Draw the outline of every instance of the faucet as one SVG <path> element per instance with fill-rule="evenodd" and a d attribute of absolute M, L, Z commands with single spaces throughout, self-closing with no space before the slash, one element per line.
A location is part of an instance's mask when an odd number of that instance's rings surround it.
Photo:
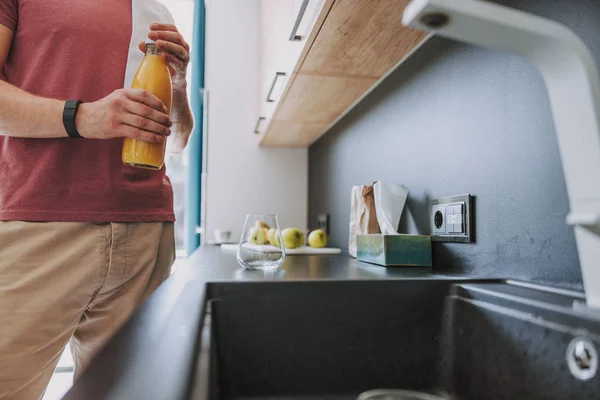
<path fill-rule="evenodd" d="M 574 229 L 587 304 L 587 308 L 600 309 L 600 111 L 600 80 L 597 66 L 589 50 L 583 42 L 572 30 L 556 22 L 503 6 L 477 0 L 412 0 L 405 9 L 402 21 L 404 25 L 430 32 L 459 41 L 495 50 L 516 54 L 528 60 L 539 69 L 546 85 L 554 121 L 571 210 L 566 220 Z"/>

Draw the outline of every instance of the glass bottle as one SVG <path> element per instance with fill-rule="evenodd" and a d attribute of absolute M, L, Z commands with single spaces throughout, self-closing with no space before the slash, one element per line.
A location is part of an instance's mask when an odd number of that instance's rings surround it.
<path fill-rule="evenodd" d="M 147 42 L 145 55 L 137 71 L 133 81 L 132 88 L 138 88 L 146 90 L 156 96 L 164 103 L 168 110 L 166 115 L 170 115 L 172 99 L 172 88 L 170 70 L 167 62 L 163 56 L 161 50 L 157 48 L 155 42 Z M 130 138 L 125 138 L 122 153 L 122 160 L 124 164 L 129 166 L 147 169 L 158 170 L 163 167 L 166 147 L 166 137 L 160 142 L 156 143 L 152 143 Z"/>

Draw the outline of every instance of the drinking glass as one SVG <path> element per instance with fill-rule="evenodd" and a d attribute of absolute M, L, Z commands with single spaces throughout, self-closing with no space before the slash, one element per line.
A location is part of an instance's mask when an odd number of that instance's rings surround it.
<path fill-rule="evenodd" d="M 422 392 L 418 392 L 407 390 L 380 389 L 366 392 L 360 394 L 357 400 L 444 400 L 444 398 L 426 393 Z"/>
<path fill-rule="evenodd" d="M 246 216 L 245 224 L 242 233 L 237 253 L 237 260 L 244 268 L 251 269 L 275 269 L 280 267 L 283 263 L 285 259 L 285 252 L 277 215 L 255 215 L 251 214 Z M 269 243 L 269 236 L 271 236 L 271 240 L 277 243 Z"/>

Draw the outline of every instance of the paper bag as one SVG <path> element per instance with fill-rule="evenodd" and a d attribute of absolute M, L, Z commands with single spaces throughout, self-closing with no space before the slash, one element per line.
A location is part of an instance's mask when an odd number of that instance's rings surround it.
<path fill-rule="evenodd" d="M 352 257 L 356 258 L 357 253 L 356 238 L 357 234 L 381 233 L 377 219 L 373 185 L 366 186 L 362 185 L 352 187 L 351 205 L 349 247 L 349 252 Z"/>

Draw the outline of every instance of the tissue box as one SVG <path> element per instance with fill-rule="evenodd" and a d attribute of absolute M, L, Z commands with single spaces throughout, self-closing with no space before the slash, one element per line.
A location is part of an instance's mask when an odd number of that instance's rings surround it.
<path fill-rule="evenodd" d="M 365 235 L 357 235 L 357 258 L 358 260 L 384 266 L 423 266 L 432 267 L 432 262 L 431 237 L 426 235 L 408 235 L 404 234 L 398 235 L 367 234 Z"/>

